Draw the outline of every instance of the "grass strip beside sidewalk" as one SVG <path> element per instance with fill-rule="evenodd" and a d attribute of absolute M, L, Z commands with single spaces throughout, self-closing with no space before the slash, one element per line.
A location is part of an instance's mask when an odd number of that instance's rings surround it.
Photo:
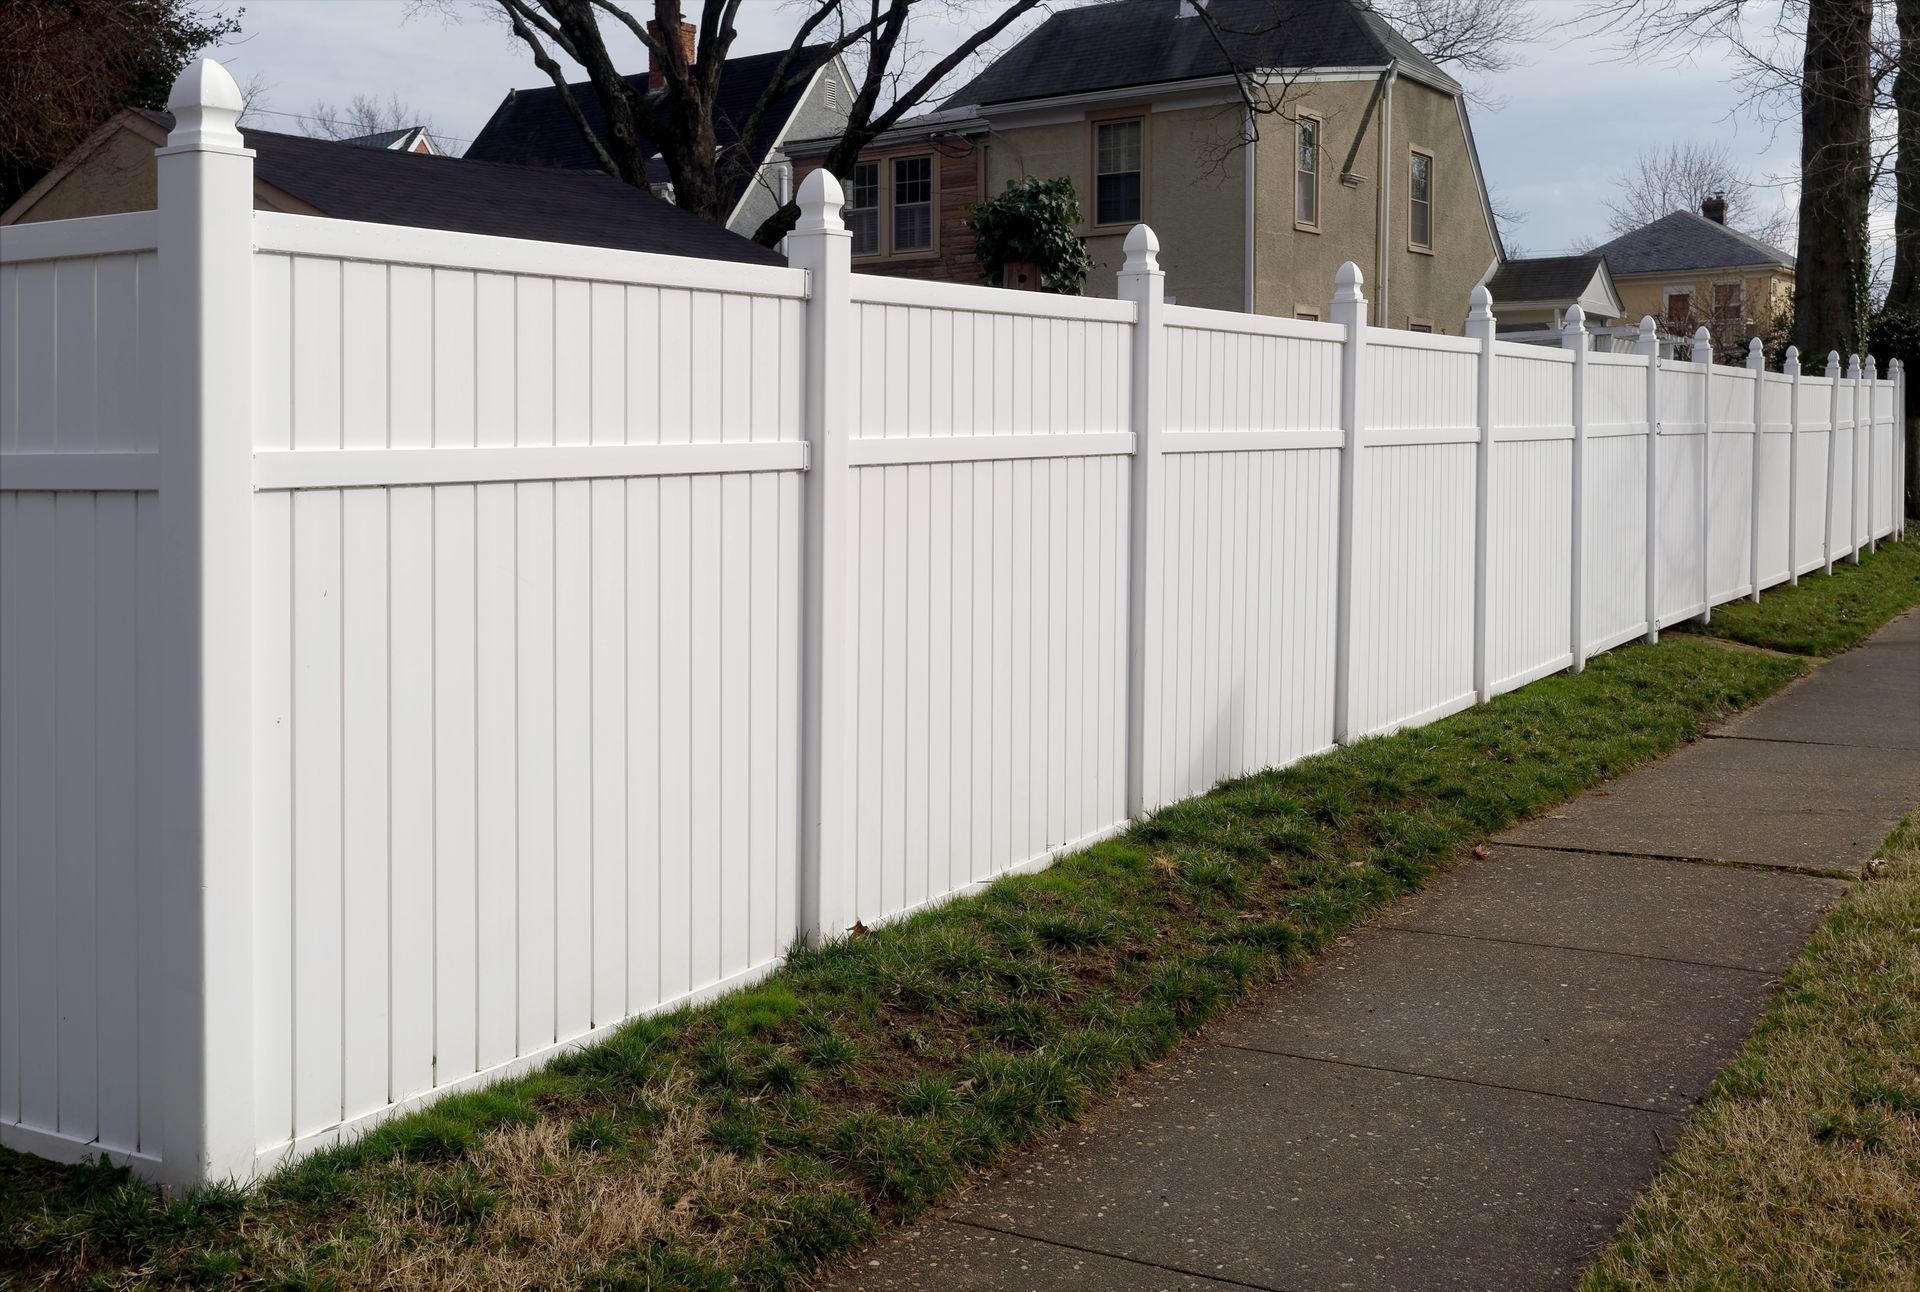
<path fill-rule="evenodd" d="M 1581 1286 L 1582 1292 L 1683 1288 L 1749 1292 L 1825 1288 L 1904 1292 L 1920 1286 L 1920 813 L 1914 815 L 1887 841 L 1884 866 L 1853 886 L 1786 975 L 1775 1001 L 1740 1057 L 1719 1078 L 1653 1185 Z"/>
<path fill-rule="evenodd" d="M 1765 592 L 1759 602 L 1737 601 L 1714 608 L 1710 622 L 1697 630 L 1712 636 L 1794 654 L 1828 656 L 1852 647 L 1906 609 L 1920 603 L 1920 541 L 1883 542 L 1876 553 L 1863 553 L 1859 567 L 1837 561 L 1832 578 L 1818 572 L 1804 576 L 1798 586 Z"/>
<path fill-rule="evenodd" d="M 1077 1116 L 1134 1071 L 1495 831 L 1659 755 L 1799 675 L 1803 661 L 1679 636 L 1598 657 L 1581 676 L 1555 676 L 1444 721 L 1243 780 L 1163 811 L 1119 839 L 895 926 L 797 956 L 771 981 L 703 1008 L 632 1023 L 612 1040 L 522 1079 L 446 1100 L 274 1176 L 249 1193 L 217 1188 L 170 1205 L 109 1167 L 57 1168 L 14 1155 L 0 1157 L 0 1266 L 27 1285 L 367 1287 L 776 1287 L 798 1282 L 868 1239 L 880 1224 L 913 1217 L 967 1175 Z"/>

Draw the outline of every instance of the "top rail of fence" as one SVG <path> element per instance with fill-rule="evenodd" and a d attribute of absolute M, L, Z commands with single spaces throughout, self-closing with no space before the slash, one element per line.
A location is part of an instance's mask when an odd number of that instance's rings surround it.
<path fill-rule="evenodd" d="M 1235 333 L 1282 338 L 1342 342 L 1346 339 L 1346 328 L 1339 324 L 1251 314 L 1236 311 L 1187 306 L 1170 305 L 1164 310 L 1167 327 Z"/>
<path fill-rule="evenodd" d="M 158 217 L 154 210 L 109 215 L 0 226 L 0 265 L 155 251 L 157 247 Z"/>
<path fill-rule="evenodd" d="M 615 249 L 259 211 L 254 217 L 256 251 L 357 261 L 799 299 L 808 295 L 805 272 L 775 265 L 756 265 Z"/>
<path fill-rule="evenodd" d="M 866 274 L 855 275 L 849 295 L 853 303 L 944 309 L 963 312 L 1004 314 L 1058 319 L 1132 323 L 1137 315 L 1132 302 L 1011 290 L 984 286 L 923 281 Z"/>

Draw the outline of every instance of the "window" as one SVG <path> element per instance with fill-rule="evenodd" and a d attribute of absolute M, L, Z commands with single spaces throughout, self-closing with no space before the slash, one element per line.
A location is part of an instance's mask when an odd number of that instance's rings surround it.
<path fill-rule="evenodd" d="M 1716 331 L 1738 328 L 1744 316 L 1742 284 L 1734 282 L 1713 284 L 1713 326 Z"/>
<path fill-rule="evenodd" d="M 845 223 L 852 233 L 852 255 L 874 255 L 880 250 L 879 231 L 879 164 L 875 162 L 860 162 L 854 167 L 844 210 Z"/>
<path fill-rule="evenodd" d="M 929 251 L 933 244 L 931 213 L 932 199 L 932 159 L 929 155 L 893 160 L 892 252 Z"/>
<path fill-rule="evenodd" d="M 1296 195 L 1296 224 L 1317 228 L 1319 205 L 1318 155 L 1320 123 L 1315 119 L 1302 116 L 1297 124 Z"/>
<path fill-rule="evenodd" d="M 1139 119 L 1098 122 L 1095 129 L 1095 223 L 1101 225 L 1138 223 L 1142 217 L 1143 122 Z"/>
<path fill-rule="evenodd" d="M 1692 297 L 1690 291 L 1668 291 L 1666 295 L 1665 313 L 1668 330 L 1674 333 L 1690 332 L 1692 328 Z"/>
<path fill-rule="evenodd" d="M 1317 322 L 1320 321 L 1318 313 L 1316 312 L 1304 310 L 1298 310 L 1295 316 L 1296 320 L 1301 321 Z"/>
<path fill-rule="evenodd" d="M 1412 246 L 1424 250 L 1430 250 L 1432 246 L 1432 156 L 1415 150 L 1411 155 L 1410 190 L 1410 242 Z"/>

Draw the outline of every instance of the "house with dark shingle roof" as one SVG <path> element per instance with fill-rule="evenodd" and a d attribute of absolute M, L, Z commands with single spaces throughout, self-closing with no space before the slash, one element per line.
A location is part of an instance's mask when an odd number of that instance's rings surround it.
<path fill-rule="evenodd" d="M 1324 315 L 1341 262 L 1361 264 L 1377 324 L 1458 334 L 1469 293 L 1499 263 L 1499 244 L 1460 86 L 1361 0 L 1199 0 L 1116 0 L 1055 12 L 933 111 L 876 140 L 844 184 L 858 270 L 979 283 L 965 208 L 1022 177 L 1073 179 L 1095 268 L 1084 290 L 1112 296 L 1126 231 L 1141 221 L 1156 229 L 1170 297 L 1183 304 L 1310 318 Z M 819 164 L 831 140 L 789 142 L 798 170 Z M 1277 112 L 1248 114 L 1239 78 L 1250 78 Z"/>
<path fill-rule="evenodd" d="M 1589 327 L 1615 326 L 1626 322 L 1624 306 L 1613 283 L 1607 261 L 1598 252 L 1565 256 L 1527 258 L 1504 261 L 1487 281 L 1499 331 L 1558 330 L 1562 325 L 1571 306 L 1579 305 Z"/>
<path fill-rule="evenodd" d="M 1749 337 L 1766 334 L 1791 307 L 1796 263 L 1792 255 L 1725 224 L 1725 198 L 1708 197 L 1699 212 L 1676 211 L 1592 249 L 1605 259 L 1629 318 L 1651 315 L 1672 335 L 1687 336 L 1703 324 L 1712 332 L 1717 352 L 1743 351 Z"/>
<path fill-rule="evenodd" d="M 243 128 L 246 145 L 254 151 L 255 208 L 357 221 L 750 263 L 785 264 L 777 253 L 598 171 L 566 171 L 488 162 Z M 118 114 L 0 215 L 0 225 L 153 209 L 158 201 L 154 149 L 164 146 L 173 119 L 166 113 L 130 108 Z"/>
<path fill-rule="evenodd" d="M 731 207 L 726 227 L 749 238 L 792 195 L 792 167 L 782 145 L 788 139 L 837 131 L 845 122 L 853 91 L 844 63 L 823 44 L 804 48 L 785 76 L 794 82 L 781 90 L 755 122 L 754 110 L 776 77 L 786 50 L 727 59 L 713 110 L 716 141 L 723 154 L 722 178 Z M 551 85 L 511 90 L 465 152 L 466 158 L 563 169 L 599 170 L 598 160 L 558 88 Z M 607 129 L 604 111 L 589 81 L 568 85 L 568 92 L 589 127 L 602 136 Z M 664 79 L 650 58 L 649 70 L 626 77 L 630 85 L 654 96 L 663 93 Z M 656 195 L 671 200 L 670 176 L 657 152 L 648 162 L 648 175 Z M 694 28 L 682 23 L 682 34 L 691 63 Z"/>

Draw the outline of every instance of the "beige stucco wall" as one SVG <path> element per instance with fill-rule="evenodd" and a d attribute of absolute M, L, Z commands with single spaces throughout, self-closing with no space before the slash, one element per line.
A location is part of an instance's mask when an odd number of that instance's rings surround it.
<path fill-rule="evenodd" d="M 1168 296 L 1180 304 L 1234 310 L 1244 308 L 1245 154 L 1237 145 L 1240 113 L 1232 107 L 1203 107 L 1144 113 L 1148 121 L 1144 216 L 1159 238 Z M 1070 176 L 1082 210 L 1090 222 L 1093 212 L 1089 118 L 1032 126 L 997 124 L 987 148 L 987 193 L 999 193 L 1012 178 Z M 1099 229 L 1083 225 L 1094 266 L 1084 289 L 1088 295 L 1111 297 L 1116 294 L 1116 274 L 1123 260 L 1124 228 Z M 1090 117 L 1125 115 L 1125 109 L 1103 104 Z"/>
<path fill-rule="evenodd" d="M 1387 282 L 1382 293 L 1376 237 L 1379 222 L 1382 107 L 1366 117 L 1374 80 L 1301 82 L 1289 90 L 1288 111 L 1319 116 L 1323 125 L 1318 232 L 1295 227 L 1295 133 L 1290 123 L 1271 118 L 1262 129 L 1256 168 L 1260 236 L 1256 245 L 1256 307 L 1261 313 L 1292 315 L 1305 310 L 1325 318 L 1338 266 L 1349 259 L 1361 265 L 1375 323 L 1403 329 L 1415 320 L 1429 323 L 1436 332 L 1461 333 L 1468 294 L 1492 266 L 1496 251 L 1454 98 L 1401 76 L 1392 91 Z M 1434 155 L 1432 254 L 1410 249 L 1410 164 L 1414 146 Z M 1351 187 L 1339 181 L 1340 170 L 1359 136 L 1352 169 L 1361 181 Z"/>
<path fill-rule="evenodd" d="M 79 161 L 13 219 L 19 223 L 86 217 L 156 209 L 157 201 L 156 144 L 131 129 L 119 129 Z M 309 214 L 311 210 L 256 181 L 254 206 L 259 210 L 290 210 Z M 278 202 L 268 199 L 266 192 L 278 194 Z"/>
<path fill-rule="evenodd" d="M 1747 305 L 1746 314 L 1763 332 L 1774 316 L 1791 309 L 1794 279 L 1792 270 L 1782 269 L 1774 271 L 1732 270 L 1724 272 L 1698 271 L 1615 278 L 1615 284 L 1629 319 L 1634 320 L 1650 315 L 1657 320 L 1664 320 L 1667 290 L 1691 287 L 1700 301 L 1711 303 L 1713 283 L 1739 278 L 1745 286 Z"/>

